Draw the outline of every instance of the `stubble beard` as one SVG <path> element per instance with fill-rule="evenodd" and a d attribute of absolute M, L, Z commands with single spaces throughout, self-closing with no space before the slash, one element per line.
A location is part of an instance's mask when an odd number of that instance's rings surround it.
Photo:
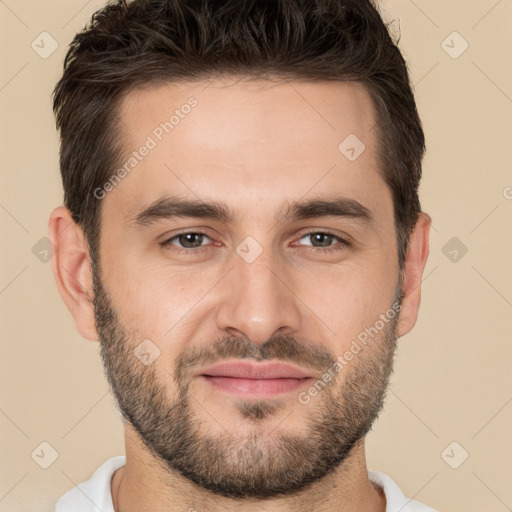
<path fill-rule="evenodd" d="M 382 408 L 395 354 L 397 314 L 340 373 L 344 378 L 342 386 L 337 379 L 325 386 L 303 409 L 301 434 L 292 434 L 279 431 L 279 425 L 265 429 L 265 421 L 286 409 L 288 400 L 241 400 L 234 402 L 238 425 L 242 420 L 248 424 L 244 432 L 229 430 L 230 425 L 219 425 L 221 432 L 211 435 L 213 418 L 190 392 L 191 372 L 204 364 L 231 358 L 276 359 L 293 362 L 309 362 L 326 371 L 334 366 L 336 358 L 324 349 L 284 336 L 273 337 L 260 346 L 240 338 L 224 338 L 202 349 L 183 353 L 176 359 L 174 374 L 163 370 L 158 360 L 146 367 L 134 356 L 134 349 L 142 341 L 124 328 L 96 269 L 93 273 L 94 301 L 97 328 L 101 344 L 101 355 L 106 375 L 122 416 L 133 428 L 158 463 L 171 474 L 179 473 L 198 486 L 222 496 L 239 499 L 264 499 L 297 493 L 341 467 L 347 466 L 353 447 L 367 434 Z M 164 381 L 173 378 L 177 390 L 174 397 L 169 398 Z"/>

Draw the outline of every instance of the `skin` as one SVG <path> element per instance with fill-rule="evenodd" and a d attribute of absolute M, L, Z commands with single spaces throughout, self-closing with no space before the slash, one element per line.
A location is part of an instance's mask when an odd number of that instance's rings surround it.
<path fill-rule="evenodd" d="M 217 79 L 211 82 L 151 86 L 127 94 L 119 111 L 127 155 L 141 146 L 156 127 L 193 95 L 199 104 L 102 200 L 100 254 L 101 281 L 134 347 L 147 337 L 159 347 L 160 355 L 151 368 L 170 400 L 177 397 L 177 381 L 166 378 L 180 356 L 191 350 L 208 348 L 208 341 L 230 336 L 243 338 L 258 346 L 279 335 L 308 339 L 334 357 L 345 354 L 353 340 L 391 307 L 399 275 L 391 193 L 378 171 L 374 108 L 369 94 L 361 84 L 344 82 L 295 82 L 291 83 L 247 82 Z M 348 458 L 331 473 L 295 495 L 256 500 L 235 499 L 212 493 L 160 464 L 129 423 L 125 422 L 127 465 L 115 473 L 111 487 L 116 511 L 210 510 L 254 511 L 331 510 L 359 512 L 385 510 L 385 497 L 368 479 L 363 438 L 355 444 Z M 259 423 L 241 417 L 236 398 L 191 379 L 192 409 L 211 436 L 221 435 L 226 426 L 232 436 L 243 439 L 252 432 L 274 442 L 280 434 L 306 435 L 306 423 L 325 408 L 327 392 L 306 406 L 298 401 L 296 391 L 281 396 L 280 406 Z M 83 233 L 63 206 L 58 208 L 50 216 L 50 236 L 56 248 L 52 264 L 60 294 L 71 312 L 81 335 L 90 340 L 100 339 L 94 316 L 91 262 Z M 402 337 L 414 327 L 420 303 L 421 281 L 428 255 L 429 215 L 422 212 L 410 237 L 403 277 L 401 310 L 396 327 L 396 337 Z M 186 217 L 160 220 L 141 229 L 129 222 L 140 210 L 168 192 L 193 200 L 223 202 L 237 215 L 232 223 Z M 342 196 L 357 200 L 373 213 L 373 225 L 354 218 L 332 216 L 298 220 L 281 220 L 288 203 L 328 195 Z M 177 254 L 178 245 L 158 245 L 182 231 L 206 233 L 207 250 Z M 351 246 L 329 252 L 314 252 L 308 231 L 329 232 L 351 241 Z M 349 161 L 337 148 L 346 135 L 355 133 L 367 148 L 355 161 Z M 264 251 L 250 264 L 240 257 L 235 250 L 248 235 L 255 239 Z M 364 358 L 355 357 L 331 385 L 333 393 L 343 389 L 347 376 Z M 370 343 L 363 357 L 379 357 Z"/>

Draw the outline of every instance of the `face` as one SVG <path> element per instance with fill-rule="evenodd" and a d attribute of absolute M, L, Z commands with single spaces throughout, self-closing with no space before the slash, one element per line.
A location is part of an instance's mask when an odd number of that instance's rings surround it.
<path fill-rule="evenodd" d="M 219 82 L 152 86 L 126 95 L 119 112 L 124 140 L 126 171 L 97 195 L 102 198 L 100 256 L 93 276 L 96 322 L 106 372 L 121 411 L 157 461 L 207 489 L 231 497 L 267 497 L 296 492 L 349 461 L 351 450 L 365 435 L 379 412 L 392 366 L 400 297 L 392 197 L 377 169 L 375 116 L 370 96 L 359 83 L 322 83 Z M 350 135 L 349 149 L 339 145 Z"/>

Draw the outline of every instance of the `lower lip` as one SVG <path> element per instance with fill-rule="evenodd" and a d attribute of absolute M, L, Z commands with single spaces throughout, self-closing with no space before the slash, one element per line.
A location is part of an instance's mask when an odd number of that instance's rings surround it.
<path fill-rule="evenodd" d="M 310 383 L 314 379 L 310 378 L 284 378 L 262 379 L 252 379 L 201 375 L 200 377 L 217 389 L 245 396 L 271 396 L 296 390 Z"/>

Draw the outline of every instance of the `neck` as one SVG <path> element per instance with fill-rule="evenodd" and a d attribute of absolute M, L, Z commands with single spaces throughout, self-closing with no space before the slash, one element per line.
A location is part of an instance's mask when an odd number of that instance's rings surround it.
<path fill-rule="evenodd" d="M 223 512 L 291 512 L 324 512 L 335 510 L 339 512 L 385 512 L 386 500 L 383 491 L 368 479 L 363 440 L 356 444 L 349 457 L 333 472 L 294 495 L 265 499 L 237 499 L 220 496 L 202 488 L 158 462 L 132 430 L 127 425 L 125 429 L 126 451 L 126 465 L 115 472 L 111 485 L 112 496 L 115 512 L 162 512 L 171 510 Z"/>

